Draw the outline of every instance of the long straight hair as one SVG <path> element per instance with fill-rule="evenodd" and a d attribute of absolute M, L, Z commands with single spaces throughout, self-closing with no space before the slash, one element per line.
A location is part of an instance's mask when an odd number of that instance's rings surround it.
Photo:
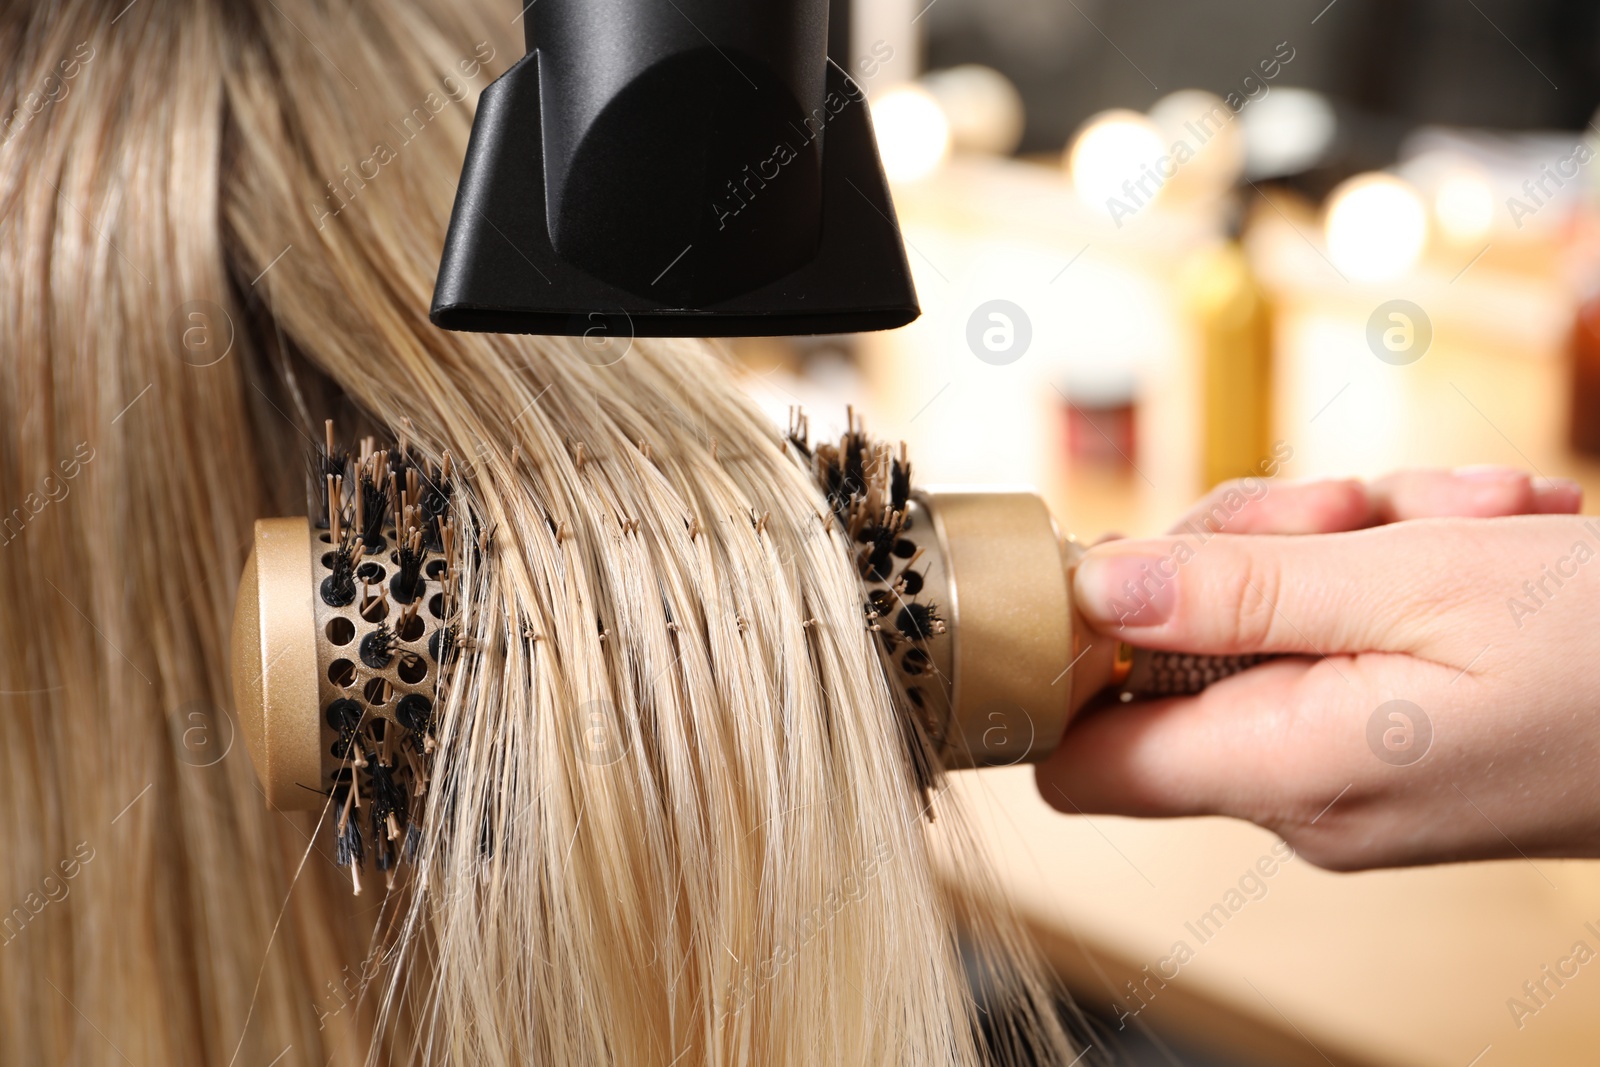
<path fill-rule="evenodd" d="M 437 0 L 64 0 L 0 13 L 0 400 L 0 1061 L 219 1064 L 407 1062 L 597 1064 L 974 1064 L 986 1058 L 1070 1058 L 1048 981 L 1008 918 L 982 898 L 941 895 L 933 853 L 956 849 L 958 812 L 916 789 L 889 689 L 866 632 L 849 552 L 801 463 L 708 344 L 641 340 L 599 353 L 577 340 L 446 334 L 425 317 L 476 94 L 518 54 L 515 4 Z M 230 716 L 224 634 L 255 518 L 302 511 L 304 452 L 325 419 L 406 439 L 420 454 L 457 464 L 486 548 L 465 578 L 459 674 L 448 689 L 420 851 L 393 888 L 353 897 L 318 817 L 268 811 Z M 985 946 L 984 1025 L 957 950 L 957 919 Z"/>

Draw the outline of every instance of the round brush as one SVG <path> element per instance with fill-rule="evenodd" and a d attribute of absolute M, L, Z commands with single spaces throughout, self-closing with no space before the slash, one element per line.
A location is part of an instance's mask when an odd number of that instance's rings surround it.
<path fill-rule="evenodd" d="M 368 853 L 387 876 L 419 843 L 412 815 L 428 788 L 436 705 L 456 651 L 455 592 L 461 546 L 451 513 L 450 470 L 416 465 L 403 449 L 379 450 L 368 437 L 353 457 L 335 447 L 330 423 L 325 445 L 313 458 L 316 521 L 300 518 L 261 520 L 242 580 L 233 633 L 234 686 L 241 727 L 270 805 L 283 809 L 333 807 L 337 862 L 350 868 L 357 890 Z M 907 728 L 907 747 L 924 788 L 944 769 L 1006 765 L 1042 759 L 1054 749 L 1073 715 L 1095 699 L 1190 693 L 1258 662 L 1260 657 L 1199 657 L 1141 650 L 1087 628 L 1072 601 L 1072 576 L 1083 548 L 1061 534 L 1045 503 L 1031 491 L 913 488 L 906 454 L 870 440 L 854 417 L 839 442 L 811 445 L 805 417 L 796 412 L 787 438 L 826 494 L 831 522 L 846 536 L 861 583 L 863 623 L 880 649 Z"/>
<path fill-rule="evenodd" d="M 336 447 L 329 422 L 325 446 L 313 459 L 313 483 L 321 490 L 319 518 L 260 519 L 241 581 L 232 634 L 234 692 L 241 728 L 269 804 L 278 809 L 318 809 L 333 804 L 337 862 L 349 867 L 358 893 L 367 852 L 390 877 L 402 853 L 413 853 L 418 843 L 411 812 L 428 788 L 435 703 L 455 649 L 453 618 L 459 547 L 450 509 L 450 465 L 438 470 L 411 462 L 404 450 L 380 450 L 369 437 L 352 457 Z"/>

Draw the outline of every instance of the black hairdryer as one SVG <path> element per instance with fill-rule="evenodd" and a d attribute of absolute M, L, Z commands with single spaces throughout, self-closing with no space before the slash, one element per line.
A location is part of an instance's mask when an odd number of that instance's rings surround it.
<path fill-rule="evenodd" d="M 524 9 L 527 54 L 480 97 L 429 316 L 440 327 L 483 332 L 639 336 L 704 336 L 813 334 L 894 328 L 915 319 L 919 311 L 862 88 L 829 54 L 829 0 L 538 0 Z"/>

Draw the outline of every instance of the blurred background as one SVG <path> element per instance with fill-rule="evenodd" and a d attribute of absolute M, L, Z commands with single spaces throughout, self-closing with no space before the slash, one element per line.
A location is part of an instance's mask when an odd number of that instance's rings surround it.
<path fill-rule="evenodd" d="M 1402 466 L 1512 465 L 1600 490 L 1600 98 L 1600 5 L 1562 0 L 1246 0 L 1185 4 L 1099 0 L 862 0 L 835 4 L 832 55 L 867 93 L 924 315 L 902 331 L 853 337 L 736 341 L 750 392 L 781 421 L 799 403 L 824 435 L 843 429 L 847 403 L 864 412 L 875 435 L 907 441 L 921 482 L 1033 483 L 1077 537 L 1158 532 L 1219 480 L 1379 474 Z M 956 777 L 977 810 L 1004 885 L 1086 1012 L 1092 1063 L 1496 1066 L 1600 1063 L 1600 965 L 1552 980 L 1579 943 L 1600 951 L 1600 866 L 1543 860 L 1340 876 L 1274 858 L 1272 834 L 1222 820 L 1139 821 L 1057 816 L 1042 805 L 1027 768 Z M 1173 973 L 1178 942 L 1193 954 Z"/>

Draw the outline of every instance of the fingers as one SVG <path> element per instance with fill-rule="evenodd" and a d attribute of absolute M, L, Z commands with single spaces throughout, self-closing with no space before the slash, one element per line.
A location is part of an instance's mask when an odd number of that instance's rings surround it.
<path fill-rule="evenodd" d="M 1354 478 L 1277 483 L 1251 477 L 1224 483 L 1211 490 L 1169 533 L 1192 532 L 1287 535 L 1342 532 L 1403 520 L 1450 517 L 1495 517 L 1524 514 L 1570 514 L 1578 512 L 1583 494 L 1577 483 L 1569 479 L 1534 478 L 1526 472 L 1506 467 L 1468 467 L 1455 470 L 1417 470 L 1394 473 L 1368 485 Z"/>
<path fill-rule="evenodd" d="M 1261 479 L 1250 478 L 1222 483 L 1205 496 L 1170 532 L 1204 531 L 1237 534 L 1304 534 L 1348 531 L 1373 524 L 1373 507 L 1366 488 L 1356 479 L 1332 479 L 1274 484 Z"/>
<path fill-rule="evenodd" d="M 1283 660 L 1220 682 L 1198 696 L 1106 707 L 1074 722 L 1056 751 L 1036 768 L 1036 781 L 1045 800 L 1062 812 L 1162 817 L 1225 814 L 1270 824 L 1293 805 L 1283 794 L 1286 764 L 1296 762 L 1295 749 L 1322 749 L 1310 722 L 1297 722 L 1289 709 L 1296 705 L 1298 690 L 1316 665 L 1307 660 Z"/>
<path fill-rule="evenodd" d="M 1534 503 L 1533 512 L 1541 514 L 1578 514 L 1581 510 L 1583 494 L 1581 486 L 1573 479 L 1559 478 L 1550 479 L 1538 478 L 1534 480 Z"/>
<path fill-rule="evenodd" d="M 1526 514 L 1571 514 L 1579 511 L 1582 493 L 1577 483 L 1569 479 L 1537 479 L 1522 471 L 1505 467 L 1468 467 L 1455 470 L 1417 470 L 1398 472 L 1373 482 L 1369 490 L 1376 523 L 1414 519 L 1458 516 L 1486 518 Z"/>
<path fill-rule="evenodd" d="M 1090 549 L 1078 566 L 1073 580 L 1076 603 L 1092 627 L 1137 646 L 1202 654 L 1294 653 L 1316 655 L 1370 651 L 1419 651 L 1459 603 L 1481 601 L 1486 561 L 1526 544 L 1518 531 L 1455 520 L 1431 520 L 1347 533 L 1296 537 L 1245 537 L 1228 534 L 1117 541 Z"/>
<path fill-rule="evenodd" d="M 1478 764 L 1469 755 L 1474 742 L 1465 722 L 1429 756 L 1433 763 L 1407 772 L 1374 749 L 1371 722 L 1394 693 L 1435 694 L 1428 702 L 1441 717 L 1450 713 L 1450 669 L 1408 656 L 1376 655 L 1322 660 L 1282 659 L 1219 682 L 1197 696 L 1106 707 L 1074 721 L 1054 753 L 1035 768 L 1040 795 L 1060 812 L 1150 817 L 1221 815 L 1249 820 L 1282 835 L 1316 864 L 1346 870 L 1476 854 L 1497 854 L 1499 832 L 1460 819 L 1451 790 L 1435 775 L 1474 774 L 1474 768 L 1509 755 L 1497 736 Z M 1418 823 L 1427 826 L 1428 843 L 1417 840 Z"/>

